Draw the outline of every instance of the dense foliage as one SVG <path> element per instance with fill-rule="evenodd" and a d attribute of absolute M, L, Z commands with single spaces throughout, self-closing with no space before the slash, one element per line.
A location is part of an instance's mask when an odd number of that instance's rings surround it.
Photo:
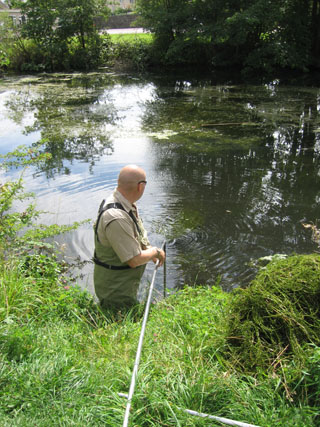
<path fill-rule="evenodd" d="M 42 276 L 47 276 L 47 263 L 53 261 L 54 268 L 57 271 L 63 270 L 62 265 L 68 270 L 67 266 L 62 259 L 59 267 L 57 263 L 57 255 L 60 249 L 51 241 L 54 236 L 76 229 L 81 223 L 76 223 L 59 226 L 55 224 L 51 225 L 42 224 L 39 219 L 44 212 L 37 210 L 34 201 L 30 202 L 35 196 L 31 193 L 25 193 L 23 185 L 23 171 L 20 180 L 14 181 L 0 182 L 0 265 L 10 265 L 15 260 L 19 259 L 19 271 L 24 271 L 28 272 L 31 270 Z M 41 142 L 31 148 L 24 146 L 19 147 L 12 152 L 0 156 L 1 161 L 0 169 L 4 169 L 12 167 L 26 167 L 29 165 L 40 165 L 49 161 L 51 156 L 46 152 L 41 152 L 42 144 Z M 5 294 L 6 302 L 8 303 L 7 295 Z M 21 210 L 17 209 L 21 203 Z"/>
<path fill-rule="evenodd" d="M 119 65 L 117 54 L 125 56 L 122 63 L 126 65 L 129 57 L 134 59 L 131 64 L 140 70 L 155 66 L 159 67 L 196 66 L 207 70 L 219 68 L 233 67 L 245 71 L 258 70 L 262 73 L 272 73 L 277 70 L 291 69 L 305 72 L 320 68 L 320 0 L 252 0 L 248 1 L 202 0 L 137 0 L 140 24 L 155 35 L 152 49 L 144 42 L 122 46 L 112 44 L 108 38 L 99 34 L 98 22 L 104 21 L 110 13 L 103 0 L 55 0 L 12 0 L 12 6 L 21 8 L 24 18 L 22 28 L 14 28 L 7 22 L 0 26 L 0 68 L 10 68 L 26 71 L 87 69 L 114 64 L 115 56 Z"/>
<path fill-rule="evenodd" d="M 238 66 L 269 71 L 274 68 L 285 67 L 304 70 L 311 66 L 320 66 L 319 60 L 320 52 L 320 0 L 252 0 L 248 1 L 202 0 L 138 0 L 138 9 L 142 17 L 143 25 L 155 33 L 159 52 L 163 57 L 163 63 L 181 64 L 200 63 L 211 66 Z"/>
<path fill-rule="evenodd" d="M 0 70 L 28 71 L 32 72 L 49 71 L 93 70 L 100 66 L 133 70 L 138 71 L 146 70 L 149 66 L 155 63 L 152 43 L 153 39 L 152 34 L 130 34 L 112 35 L 99 33 L 97 26 L 90 27 L 88 31 L 71 35 L 71 32 L 50 33 L 41 35 L 45 28 L 43 23 L 37 27 L 29 23 L 19 27 L 14 25 L 7 15 L 1 13 L 0 18 Z M 37 21 L 36 14 L 33 18 Z"/>
<path fill-rule="evenodd" d="M 57 1 L 51 0 L 30 0 L 24 1 L 14 0 L 13 5 L 21 10 L 22 15 L 21 36 L 24 40 L 24 49 L 25 57 L 24 64 L 29 64 L 30 69 L 37 65 L 39 69 L 54 70 L 73 68 L 91 68 L 97 65 L 100 57 L 101 43 L 95 18 L 99 16 L 107 17 L 110 11 L 102 0 L 61 0 Z"/>

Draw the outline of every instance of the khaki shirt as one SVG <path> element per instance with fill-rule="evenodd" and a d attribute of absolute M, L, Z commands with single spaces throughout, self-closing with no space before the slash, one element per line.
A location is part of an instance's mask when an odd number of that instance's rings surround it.
<path fill-rule="evenodd" d="M 111 246 L 123 264 L 141 253 L 141 250 L 150 247 L 147 234 L 142 224 L 141 218 L 139 218 L 138 210 L 135 204 L 131 204 L 121 193 L 116 190 L 114 190 L 113 194 L 106 200 L 105 205 L 117 202 L 121 204 L 128 213 L 131 209 L 137 220 L 140 227 L 143 232 L 143 236 L 139 236 L 135 225 L 129 215 L 121 209 L 113 208 L 106 210 L 102 215 L 99 222 L 97 232 L 100 243 L 107 248 Z"/>

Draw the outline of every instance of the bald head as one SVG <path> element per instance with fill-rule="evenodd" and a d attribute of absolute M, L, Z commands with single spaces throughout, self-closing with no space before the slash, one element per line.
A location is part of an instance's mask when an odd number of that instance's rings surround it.
<path fill-rule="evenodd" d="M 142 196 L 144 188 L 144 184 L 139 182 L 146 180 L 146 174 L 144 170 L 136 165 L 127 165 L 121 169 L 118 178 L 118 190 L 129 200 L 133 202 L 137 200 Z"/>

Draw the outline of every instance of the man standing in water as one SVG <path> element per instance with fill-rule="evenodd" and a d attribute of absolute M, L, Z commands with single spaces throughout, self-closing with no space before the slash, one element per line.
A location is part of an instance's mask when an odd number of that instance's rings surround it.
<path fill-rule="evenodd" d="M 118 179 L 118 186 L 107 200 L 101 203 L 95 227 L 94 282 L 95 291 L 102 307 L 111 307 L 115 308 L 130 307 L 137 303 L 137 293 L 140 281 L 145 269 L 146 264 L 151 260 L 162 265 L 165 259 L 164 251 L 156 247 L 152 247 L 149 242 L 135 203 L 142 197 L 147 183 L 145 170 L 135 165 L 127 165 L 121 169 Z"/>

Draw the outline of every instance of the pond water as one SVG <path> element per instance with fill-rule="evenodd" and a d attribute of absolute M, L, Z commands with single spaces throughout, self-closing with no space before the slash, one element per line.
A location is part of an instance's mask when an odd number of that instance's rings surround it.
<path fill-rule="evenodd" d="M 22 144 L 31 145 L 41 140 L 45 141 L 43 150 L 52 153 L 52 158 L 44 167 L 30 168 L 24 172 L 25 188 L 36 193 L 37 207 L 48 212 L 42 218 L 42 222 L 63 224 L 86 219 L 91 220 L 74 232 L 57 239 L 70 257 L 80 256 L 80 260 L 90 260 L 93 252 L 93 236 L 92 227 L 100 201 L 113 191 L 120 168 L 129 163 L 136 163 L 146 170 L 148 183 L 143 198 L 138 202 L 151 243 L 159 246 L 167 239 L 166 287 L 174 290 L 186 284 L 194 286 L 219 283 L 226 290 L 239 286 L 246 286 L 257 272 L 253 261 L 264 256 L 276 254 L 309 253 L 319 249 L 309 230 L 303 227 L 303 223 L 317 223 L 320 219 L 320 86 L 297 86 L 283 85 L 278 81 L 257 85 L 221 83 L 204 79 L 155 76 L 140 76 L 102 72 L 98 73 L 6 77 L 0 80 L 0 152 L 5 153 Z M 92 292 L 92 264 L 87 263 L 80 284 Z M 1 180 L 17 178 L 22 171 L 1 172 Z M 157 291 L 162 294 L 164 275 L 160 269 L 157 278 Z M 149 265 L 144 278 L 143 290 L 153 271 L 153 266 Z"/>

